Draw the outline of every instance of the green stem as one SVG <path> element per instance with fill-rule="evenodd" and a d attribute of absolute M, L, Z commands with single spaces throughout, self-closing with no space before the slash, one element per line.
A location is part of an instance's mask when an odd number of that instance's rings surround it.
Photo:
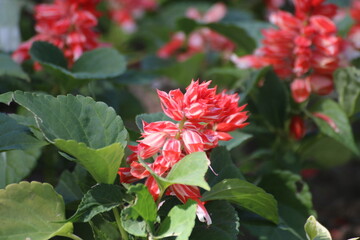
<path fill-rule="evenodd" d="M 120 220 L 120 216 L 119 212 L 117 208 L 113 208 L 113 212 L 116 220 L 117 225 L 121 235 L 121 239 L 123 240 L 127 240 L 129 239 L 128 236 L 127 232 L 124 229 L 121 224 Z"/>
<path fill-rule="evenodd" d="M 83 240 L 83 239 L 73 234 L 69 234 L 71 235 L 66 236 L 74 240 Z"/>

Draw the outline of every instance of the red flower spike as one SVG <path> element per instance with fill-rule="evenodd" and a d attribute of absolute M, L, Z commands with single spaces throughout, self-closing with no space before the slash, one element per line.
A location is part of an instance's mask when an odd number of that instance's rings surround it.
<path fill-rule="evenodd" d="M 323 79 L 327 78 L 333 74 L 340 64 L 340 52 L 343 42 L 336 34 L 336 24 L 330 19 L 336 14 L 336 6 L 331 4 L 324 4 L 324 1 L 318 0 L 295 0 L 295 15 L 282 11 L 278 11 L 271 14 L 270 21 L 279 28 L 275 29 L 268 29 L 262 30 L 264 37 L 262 42 L 263 46 L 256 50 L 254 54 L 241 57 L 232 56 L 231 59 L 239 68 L 261 68 L 268 65 L 272 65 L 274 70 L 279 77 L 294 79 L 291 84 L 292 94 L 296 102 L 303 102 L 308 98 L 311 92 L 323 94 L 327 94 L 331 91 L 323 87 L 318 92 L 318 88 L 309 88 L 309 84 L 299 80 L 309 78 L 323 76 Z M 332 84 L 326 84 L 330 90 Z M 314 84 L 318 86 L 321 84 Z"/>
<path fill-rule="evenodd" d="M 320 95 L 327 95 L 331 93 L 333 91 L 334 87 L 333 81 L 331 76 L 319 75 L 314 75 L 316 74 L 309 76 L 309 79 L 312 91 L 313 92 Z"/>
<path fill-rule="evenodd" d="M 291 135 L 294 139 L 299 140 L 303 138 L 305 134 L 306 129 L 305 128 L 305 124 L 303 118 L 299 116 L 294 116 L 291 118 L 290 127 L 290 131 Z"/>

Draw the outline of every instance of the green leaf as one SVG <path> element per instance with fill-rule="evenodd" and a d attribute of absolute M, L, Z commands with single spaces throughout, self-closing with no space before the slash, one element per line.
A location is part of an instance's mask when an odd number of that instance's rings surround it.
<path fill-rule="evenodd" d="M 18 149 L 25 149 L 33 147 L 38 147 L 42 145 L 41 142 L 32 136 L 30 131 L 28 128 L 17 123 L 14 119 L 3 113 L 0 113 L 0 152 L 5 151 Z"/>
<path fill-rule="evenodd" d="M 122 203 L 123 193 L 120 186 L 116 185 L 102 184 L 98 184 L 91 189 L 85 194 L 80 203 L 77 210 L 74 215 L 67 220 L 71 222 L 88 222 L 95 216 L 101 213 L 107 212 L 114 208 L 118 206 Z"/>
<path fill-rule="evenodd" d="M 130 208 L 126 208 L 122 210 L 121 215 L 121 224 L 124 229 L 129 233 L 135 236 L 142 237 L 147 237 L 147 223 L 143 220 L 137 219 L 138 215 L 134 209 Z"/>
<path fill-rule="evenodd" d="M 237 179 L 226 179 L 212 187 L 211 191 L 203 193 L 202 201 L 221 200 L 227 200 L 238 205 L 259 215 L 275 223 L 279 223 L 279 217 L 277 211 L 277 203 L 273 196 L 267 193 L 262 189 L 250 183 L 243 180 Z"/>
<path fill-rule="evenodd" d="M 56 193 L 51 185 L 46 183 L 32 182 L 20 182 L 22 183 L 9 185 L 4 189 L 0 189 L 0 216 L 7 216 L 0 218 L 0 240 L 12 240 L 27 239 L 46 240 L 54 236 L 70 236 L 73 229 L 72 223 L 58 223 L 65 220 L 65 207 L 62 197 Z"/>
<path fill-rule="evenodd" d="M 89 147 L 96 149 L 105 147 L 114 143 L 120 142 L 124 148 L 126 145 L 128 135 L 121 119 L 116 113 L 113 108 L 109 107 L 103 102 L 96 102 L 90 97 L 68 95 L 55 97 L 48 95 L 22 92 L 17 90 L 14 94 L 14 100 L 34 114 L 37 121 L 38 126 L 50 142 L 54 142 L 55 139 L 73 140 L 84 143 Z"/>
<path fill-rule="evenodd" d="M 115 223 L 110 222 L 106 220 L 101 216 L 99 215 L 100 216 L 95 216 L 90 222 L 94 237 L 94 239 L 99 240 L 117 240 L 121 239 L 120 233 L 119 232 Z"/>
<path fill-rule="evenodd" d="M 142 121 L 144 121 L 148 123 L 159 121 L 174 121 L 162 112 L 159 112 L 157 113 L 145 114 L 147 113 L 141 114 L 136 116 L 136 124 L 140 131 L 143 132 L 143 126 Z"/>
<path fill-rule="evenodd" d="M 247 53 L 251 53 L 255 50 L 256 46 L 256 43 L 253 38 L 248 35 L 247 31 L 246 31 L 241 27 L 237 25 L 233 24 L 219 23 L 211 23 L 206 25 L 208 27 L 226 37 L 234 42 L 238 47 L 242 49 Z"/>
<path fill-rule="evenodd" d="M 331 236 L 328 230 L 316 220 L 314 216 L 310 216 L 307 220 L 304 227 L 308 240 L 332 240 Z"/>
<path fill-rule="evenodd" d="M 6 93 L 0 94 L 0 103 L 4 103 L 8 105 L 12 102 L 13 94 L 12 92 L 8 92 Z"/>
<path fill-rule="evenodd" d="M 149 169 L 152 174 L 156 180 L 160 188 L 163 190 L 174 184 L 181 184 L 201 187 L 206 190 L 210 190 L 209 184 L 205 181 L 204 177 L 208 169 L 208 165 L 209 161 L 205 153 L 203 152 L 194 152 L 186 156 L 173 166 L 166 178 L 159 177 L 155 174 Z"/>
<path fill-rule="evenodd" d="M 267 71 L 265 76 L 265 80 L 264 84 L 258 91 L 257 104 L 259 111 L 263 118 L 267 120 L 271 124 L 275 127 L 279 128 L 283 128 L 286 120 L 287 110 L 289 102 L 286 90 L 284 85 L 276 75 L 273 71 Z"/>
<path fill-rule="evenodd" d="M 114 49 L 110 48 L 100 48 L 86 52 L 75 62 L 71 72 L 67 68 L 67 62 L 61 50 L 48 42 L 36 41 L 33 44 L 30 50 L 30 54 L 34 60 L 38 61 L 48 69 L 56 74 L 60 78 L 70 78 L 73 80 L 81 80 L 104 79 L 118 76 L 125 72 L 126 68 L 126 63 L 125 58 Z"/>
<path fill-rule="evenodd" d="M 103 183 L 112 184 L 116 178 L 118 169 L 120 166 L 122 159 L 124 155 L 124 149 L 120 143 L 115 143 L 100 149 L 93 149 L 88 147 L 83 143 L 79 143 L 73 140 L 56 139 L 55 144 L 59 149 L 75 157 L 80 164 L 85 167 L 98 183 Z"/>
<path fill-rule="evenodd" d="M 234 164 L 231 158 L 230 152 L 224 147 L 217 147 L 211 151 L 211 166 L 213 170 L 217 175 L 215 175 L 212 171 L 208 171 L 206 177 L 207 180 L 210 186 L 214 186 L 215 184 L 220 182 L 225 179 L 232 178 L 236 178 L 240 179 L 245 180 L 245 179 L 239 168 Z"/>
<path fill-rule="evenodd" d="M 347 68 L 339 69 L 335 72 L 334 77 L 334 81 L 336 89 L 339 95 L 339 103 L 347 115 L 348 116 L 352 116 L 360 105 L 360 70 L 353 67 L 349 67 Z"/>
<path fill-rule="evenodd" d="M 279 203 L 289 206 L 295 209 L 300 212 L 305 216 L 307 216 L 311 214 L 315 214 L 313 208 L 311 192 L 310 192 L 309 187 L 301 178 L 300 176 L 293 173 L 289 171 L 285 171 L 277 170 L 270 174 L 264 175 L 259 185 L 261 187 L 274 196 Z"/>
<path fill-rule="evenodd" d="M 162 239 L 168 237 L 176 236 L 176 240 L 188 240 L 191 233 L 195 224 L 197 204 L 194 200 L 189 200 L 186 204 L 182 205 L 177 205 L 172 208 L 168 214 L 168 215 L 161 224 L 159 228 L 158 233 L 155 239 Z"/>
<path fill-rule="evenodd" d="M 183 62 L 179 62 L 172 65 L 168 67 L 157 70 L 154 72 L 159 74 L 164 75 L 175 80 L 176 82 L 182 86 L 188 86 L 192 79 L 196 79 L 198 78 L 200 69 L 205 57 L 204 54 L 197 54 Z"/>
<path fill-rule="evenodd" d="M 145 221 L 150 222 L 155 222 L 155 221 L 157 217 L 157 209 L 156 205 L 152 196 L 145 185 L 141 184 L 136 185 L 129 188 L 128 193 L 132 193 L 136 194 L 136 198 L 134 203 L 131 207 L 131 209 L 135 211 L 137 215 L 142 217 Z"/>
<path fill-rule="evenodd" d="M 97 183 L 94 180 L 89 174 L 81 165 L 77 164 L 72 173 L 67 170 L 63 171 L 61 175 L 57 185 L 55 189 L 57 192 L 63 196 L 65 203 L 69 203 L 75 201 L 81 200 L 83 196 L 89 189 Z"/>
<path fill-rule="evenodd" d="M 28 81 L 30 81 L 30 79 L 28 75 L 22 70 L 20 66 L 11 59 L 11 57 L 5 54 L 1 54 L 0 52 L 0 76 L 8 76 L 15 77 Z"/>
<path fill-rule="evenodd" d="M 232 131 L 234 132 L 230 132 L 230 134 L 233 138 L 231 140 L 227 141 L 221 141 L 219 142 L 219 146 L 225 146 L 228 151 L 229 151 L 234 148 L 238 146 L 247 140 L 251 138 L 252 138 L 252 134 L 245 133 L 240 131 Z"/>
<path fill-rule="evenodd" d="M 301 155 L 302 159 L 306 160 L 309 164 L 315 162 L 317 166 L 324 168 L 331 168 L 337 166 L 342 165 L 349 161 L 352 158 L 353 154 L 349 149 L 332 138 L 326 136 L 320 135 L 310 138 L 304 139 L 302 148 L 298 151 Z"/>
<path fill-rule="evenodd" d="M 126 62 L 124 57 L 118 53 L 115 49 L 109 48 L 99 48 L 94 50 L 86 52 L 74 63 L 72 70 L 74 78 L 79 79 L 102 79 L 114 77 L 118 76 L 125 72 L 126 68 Z"/>
<path fill-rule="evenodd" d="M 339 131 L 336 131 L 324 120 L 314 116 L 315 115 L 309 114 L 309 115 L 319 128 L 321 132 L 325 135 L 330 137 L 334 139 L 348 148 L 356 154 L 360 154 L 358 149 L 354 141 L 353 135 L 349 121 L 345 113 L 337 103 L 330 99 L 321 99 L 316 105 L 311 108 L 311 112 L 316 113 L 321 113 L 329 117 L 333 120 L 337 127 Z"/>
<path fill-rule="evenodd" d="M 0 153 L 0 188 L 5 188 L 5 186 L 9 184 L 18 182 L 28 176 L 35 166 L 39 157 L 41 153 L 40 147 L 36 147 L 23 150 L 13 150 Z"/>
<path fill-rule="evenodd" d="M 238 214 L 234 208 L 229 202 L 225 201 L 212 201 L 207 203 L 206 203 L 205 207 L 211 216 L 212 224 L 208 226 L 204 223 L 197 222 L 197 223 L 190 237 L 191 240 L 216 240 L 220 239 L 225 240 L 236 240 L 238 236 L 240 224 Z"/>

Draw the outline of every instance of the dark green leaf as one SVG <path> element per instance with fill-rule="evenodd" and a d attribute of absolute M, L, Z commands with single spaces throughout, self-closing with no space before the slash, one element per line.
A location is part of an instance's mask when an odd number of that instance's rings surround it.
<path fill-rule="evenodd" d="M 184 205 L 177 205 L 172 208 L 168 214 L 168 215 L 161 224 L 159 228 L 158 233 L 154 239 L 162 239 L 168 237 L 176 236 L 175 240 L 187 240 L 192 232 L 195 223 L 197 204 L 194 200 L 190 200 Z"/>
<path fill-rule="evenodd" d="M 97 215 L 108 211 L 118 206 L 122 203 L 123 193 L 120 186 L 116 185 L 102 184 L 98 184 L 87 192 L 82 199 L 75 214 L 66 221 L 75 222 L 86 222 L 90 221 L 93 217 Z"/>
<path fill-rule="evenodd" d="M 206 203 L 205 207 L 211 216 L 212 224 L 208 226 L 204 223 L 198 222 L 195 227 L 190 237 L 191 240 L 216 240 L 220 239 L 225 240 L 236 240 L 239 232 L 239 228 L 240 224 L 237 212 L 231 204 L 226 201 L 212 201 L 207 203 Z"/>
<path fill-rule="evenodd" d="M 229 133 L 234 138 L 228 141 L 221 141 L 219 142 L 219 146 L 225 146 L 227 149 L 229 151 L 234 148 L 238 146 L 247 140 L 253 137 L 251 136 L 253 135 L 239 131 L 234 131 Z"/>
<path fill-rule="evenodd" d="M 321 132 L 325 135 L 330 137 L 334 139 L 348 148 L 356 154 L 360 154 L 358 149 L 354 141 L 353 135 L 349 121 L 345 113 L 337 103 L 330 99 L 321 99 L 316 105 L 311 108 L 311 112 L 315 113 L 319 113 L 323 114 L 332 119 L 332 120 L 336 125 L 336 130 L 334 129 L 324 120 L 314 116 L 315 115 L 309 114 L 309 115 L 319 128 Z"/>
<path fill-rule="evenodd" d="M 175 64 L 165 68 L 157 70 L 156 73 L 163 75 L 164 75 L 177 81 L 180 85 L 184 86 L 188 86 L 193 78 L 195 81 L 198 77 L 198 74 L 201 68 L 201 64 L 202 64 L 204 59 L 204 55 L 202 54 L 197 54 L 183 62 L 179 62 Z"/>
<path fill-rule="evenodd" d="M 187 18 L 181 18 L 177 20 L 176 24 L 178 29 L 188 34 L 195 30 L 198 26 L 198 24 L 195 20 Z"/>
<path fill-rule="evenodd" d="M 213 170 L 217 175 L 215 175 L 212 171 L 208 171 L 206 177 L 207 180 L 210 186 L 212 186 L 220 182 L 225 179 L 232 178 L 236 178 L 240 179 L 245 180 L 245 179 L 238 167 L 233 163 L 229 151 L 227 151 L 225 147 L 218 147 L 214 149 L 213 149 L 211 153 L 211 166 Z"/>
<path fill-rule="evenodd" d="M 33 59 L 43 64 L 55 69 L 62 71 L 62 69 L 66 70 L 67 66 L 67 61 L 61 50 L 52 44 L 44 41 L 37 41 L 33 43 L 29 53 Z M 68 71 L 65 72 L 68 73 Z"/>
<path fill-rule="evenodd" d="M 280 80 L 273 71 L 266 72 L 264 85 L 259 89 L 257 99 L 257 104 L 259 111 L 263 118 L 275 127 L 279 128 L 283 128 L 286 119 L 288 104 L 289 104 L 288 97 L 284 84 Z"/>
<path fill-rule="evenodd" d="M 38 126 L 43 132 L 45 136 L 51 143 L 56 139 L 73 140 L 85 143 L 88 147 L 96 149 L 105 147 L 114 143 L 119 142 L 125 148 L 128 134 L 120 117 L 116 115 L 115 111 L 104 103 L 100 102 L 96 102 L 90 97 L 68 95 L 55 97 L 48 95 L 31 93 L 27 93 L 16 91 L 14 95 L 14 100 L 34 114 L 37 121 Z"/>
<path fill-rule="evenodd" d="M 135 210 L 130 207 L 131 208 L 125 208 L 121 213 L 121 223 L 123 228 L 129 233 L 135 236 L 142 237 L 147 237 L 147 223 L 143 220 L 137 219 L 139 216 Z"/>
<path fill-rule="evenodd" d="M 248 53 L 252 53 L 255 49 L 256 47 L 256 43 L 253 39 L 253 38 L 248 35 L 247 31 L 246 31 L 241 27 L 237 25 L 232 24 L 218 23 L 211 23 L 206 25 L 207 26 L 213 30 L 223 35 L 234 42 L 240 48 L 244 50 Z"/>
<path fill-rule="evenodd" d="M 226 179 L 212 187 L 211 191 L 203 193 L 202 201 L 221 200 L 227 200 L 238 205 L 259 215 L 275 223 L 279 223 L 279 217 L 277 211 L 277 203 L 273 196 L 267 193 L 262 189 L 250 183 L 243 180 L 237 179 Z"/>
<path fill-rule="evenodd" d="M 55 139 L 55 145 L 61 150 L 75 157 L 80 164 L 86 168 L 93 177 L 98 183 L 103 183 L 112 184 L 116 178 L 118 169 L 120 166 L 122 159 L 124 155 L 124 149 L 120 143 L 115 143 L 100 149 L 93 149 L 88 147 L 83 143 L 79 143 L 73 140 Z"/>
<path fill-rule="evenodd" d="M 126 68 L 126 62 L 124 57 L 118 53 L 115 49 L 109 48 L 99 48 L 94 50 L 86 52 L 75 62 L 73 66 L 72 71 L 74 78 L 79 79 L 102 79 L 114 77 L 118 76 L 125 72 Z"/>
<path fill-rule="evenodd" d="M 5 188 L 5 186 L 11 183 L 15 183 L 23 179 L 30 174 L 30 173 L 35 166 L 39 157 L 41 154 L 40 147 L 35 147 L 24 150 L 14 150 L 2 152 L 0 154 L 0 188 Z"/>
<path fill-rule="evenodd" d="M 15 77 L 29 81 L 30 81 L 30 79 L 26 73 L 22 70 L 20 66 L 11 59 L 11 57 L 5 54 L 1 54 L 0 52 L 0 76 L 10 76 Z"/>
<path fill-rule="evenodd" d="M 0 189 L 0 216 L 7 216 L 0 218 L 0 240 L 12 240 L 27 239 L 46 240 L 56 236 L 71 236 L 72 234 L 73 227 L 72 223 L 58 223 L 65 220 L 65 206 L 62 197 L 56 193 L 51 185 L 46 183 L 32 182 L 20 182 L 22 183 L 9 185 L 4 189 Z"/>
<path fill-rule="evenodd" d="M 339 69 L 335 72 L 334 79 L 336 89 L 339 95 L 339 103 L 347 115 L 348 116 L 352 116 L 360 105 L 360 70 L 353 67 L 349 67 L 347 68 Z"/>
<path fill-rule="evenodd" d="M 3 113 L 0 113 L 0 152 L 5 151 L 19 149 L 25 149 L 33 147 L 37 147 L 42 146 L 41 142 L 32 136 L 30 131 L 28 128 L 17 123 L 14 119 Z"/>
<path fill-rule="evenodd" d="M 94 239 L 99 240 L 117 240 L 121 239 L 121 237 L 117 227 L 115 223 L 110 222 L 104 219 L 102 216 L 98 215 L 93 218 L 90 222 L 91 227 L 94 235 Z"/>

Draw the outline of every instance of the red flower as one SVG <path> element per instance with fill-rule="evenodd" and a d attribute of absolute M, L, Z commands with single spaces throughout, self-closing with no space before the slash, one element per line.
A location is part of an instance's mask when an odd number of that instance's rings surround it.
<path fill-rule="evenodd" d="M 120 26 L 121 26 L 124 31 L 130 33 L 135 31 L 137 27 L 135 18 L 136 19 L 142 16 L 145 11 L 149 11 L 154 10 L 157 6 L 156 0 L 108 0 L 109 5 L 110 9 L 110 15 L 113 20 Z"/>
<path fill-rule="evenodd" d="M 231 59 L 239 68 L 245 68 L 249 67 L 260 68 L 271 64 L 279 77 L 295 79 L 291 87 L 293 97 L 296 102 L 301 102 L 307 99 L 310 93 L 307 81 L 311 82 L 311 91 L 320 94 L 328 94 L 333 90 L 332 80 L 332 74 L 339 65 L 339 56 L 341 44 L 341 39 L 336 36 L 336 26 L 330 18 L 336 14 L 336 6 L 332 4 L 324 4 L 322 0 L 295 0 L 295 7 L 296 11 L 295 15 L 282 11 L 278 11 L 271 14 L 270 21 L 279 28 L 262 30 L 264 37 L 263 41 L 263 46 L 256 50 L 255 54 L 241 57 L 232 56 Z"/>
<path fill-rule="evenodd" d="M 145 184 L 155 200 L 159 198 L 160 190 L 155 180 L 150 173 L 138 160 L 140 158 L 145 160 L 152 157 L 155 160 L 146 165 L 161 177 L 166 177 L 169 172 L 175 164 L 188 154 L 201 151 L 202 152 L 209 150 L 217 146 L 220 139 L 226 141 L 232 138 L 227 132 L 246 126 L 247 112 L 243 111 L 246 105 L 238 107 L 239 96 L 236 94 L 229 95 L 224 92 L 216 95 L 216 88 L 209 88 L 211 81 L 200 83 L 197 81 L 192 81 L 184 95 L 179 89 L 173 90 L 168 93 L 158 90 L 158 94 L 165 114 L 179 123 L 175 123 L 168 121 L 164 121 L 148 123 L 143 122 L 143 127 L 142 140 L 138 140 L 139 144 L 136 146 L 128 146 L 134 153 L 128 156 L 127 161 L 130 167 L 119 169 L 120 180 L 124 183 L 132 183 L 146 178 Z M 198 206 L 197 213 L 200 220 L 205 221 L 210 224 L 211 220 L 203 202 L 199 201 L 201 197 L 199 187 L 175 184 L 168 189 L 167 194 L 174 195 L 184 203 L 190 198 L 198 202 Z"/>
<path fill-rule="evenodd" d="M 96 48 L 100 45 L 97 40 L 98 36 L 93 29 L 97 24 L 97 14 L 95 8 L 99 0 L 82 1 L 80 0 L 55 0 L 54 4 L 40 4 L 35 7 L 35 16 L 36 22 L 35 29 L 37 33 L 34 37 L 20 45 L 18 49 L 13 54 L 13 59 L 20 63 L 30 57 L 28 53 L 34 41 L 46 41 L 51 43 L 62 49 L 70 65 L 81 56 L 83 52 Z"/>
<path fill-rule="evenodd" d="M 290 127 L 290 131 L 291 135 L 294 139 L 299 140 L 303 138 L 305 134 L 306 129 L 305 128 L 305 124 L 303 118 L 302 118 L 299 116 L 294 116 L 291 118 Z"/>
<path fill-rule="evenodd" d="M 183 61 L 198 53 L 206 52 L 207 50 L 211 50 L 220 52 L 224 52 L 226 54 L 232 52 L 235 48 L 235 44 L 231 41 L 225 37 L 218 33 L 207 28 L 201 28 L 190 33 L 186 41 L 185 33 L 181 32 L 177 32 L 172 36 L 170 41 L 158 50 L 157 55 L 161 58 L 168 58 L 175 55 L 179 61 Z M 204 14 L 200 13 L 198 9 L 192 7 L 187 9 L 186 14 L 187 17 L 202 23 L 207 23 L 218 22 L 225 16 L 227 11 L 226 6 L 222 3 L 216 3 L 206 12 Z M 180 52 L 180 51 L 182 47 L 186 51 Z"/>

